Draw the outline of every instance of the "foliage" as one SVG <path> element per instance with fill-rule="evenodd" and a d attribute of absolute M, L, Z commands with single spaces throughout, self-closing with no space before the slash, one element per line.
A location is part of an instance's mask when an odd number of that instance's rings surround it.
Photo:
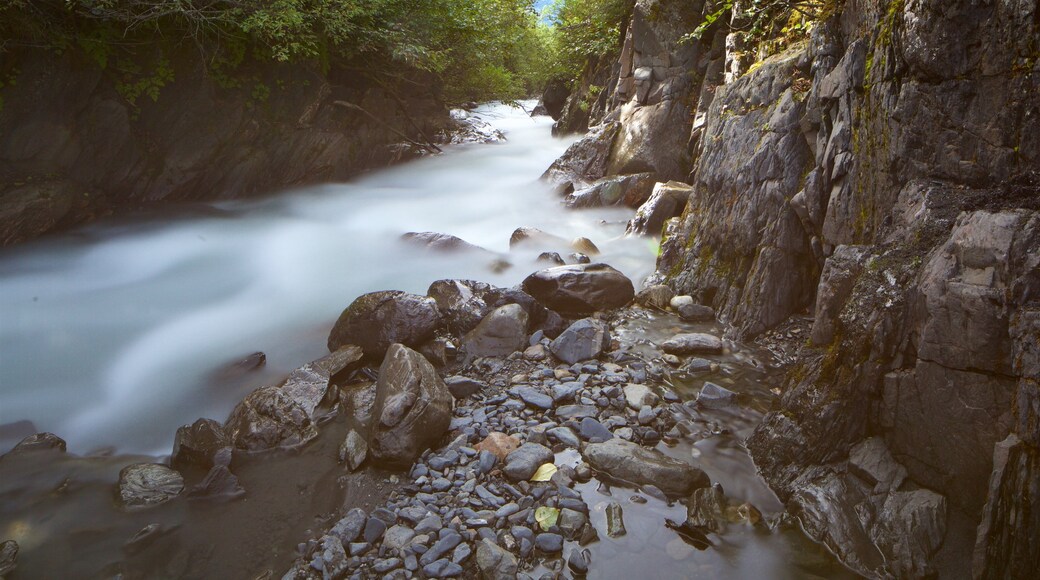
<path fill-rule="evenodd" d="M 707 31 L 717 23 L 726 25 L 729 30 L 741 33 L 748 42 L 759 43 L 769 39 L 788 38 L 806 34 L 814 21 L 821 20 L 834 11 L 839 0 L 716 0 L 706 5 L 705 20 L 681 40 L 687 42 L 702 39 Z"/>
<path fill-rule="evenodd" d="M 574 80 L 583 72 L 588 64 L 606 56 L 616 54 L 623 40 L 622 31 L 632 10 L 634 0 L 556 0 L 550 11 L 552 30 L 546 42 L 549 57 L 547 70 L 550 77 Z"/>

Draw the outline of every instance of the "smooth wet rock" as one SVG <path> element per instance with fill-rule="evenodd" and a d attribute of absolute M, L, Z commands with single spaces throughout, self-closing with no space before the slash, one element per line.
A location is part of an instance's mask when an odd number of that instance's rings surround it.
<path fill-rule="evenodd" d="M 570 364 L 597 358 L 610 346 L 610 334 L 609 327 L 604 322 L 590 318 L 585 318 L 577 321 L 572 324 L 555 339 L 550 343 L 549 350 L 559 359 Z"/>
<path fill-rule="evenodd" d="M 179 428 L 176 433 L 170 463 L 173 468 L 180 470 L 190 466 L 208 469 L 214 465 L 214 459 L 220 450 L 231 447 L 233 443 L 221 424 L 212 419 L 200 418 L 191 425 L 185 425 Z"/>
<path fill-rule="evenodd" d="M 519 227 L 511 235 L 509 242 L 509 246 L 511 250 L 519 246 L 525 246 L 536 247 L 546 249 L 560 249 L 569 247 L 568 241 L 563 238 L 532 227 Z"/>
<path fill-rule="evenodd" d="M 627 531 L 624 522 L 622 506 L 616 502 L 609 502 L 605 509 L 606 521 L 606 533 L 608 537 L 616 538 L 626 535 Z"/>
<path fill-rule="evenodd" d="M 676 335 L 670 339 L 661 343 L 661 348 L 667 353 L 680 355 L 704 353 L 713 354 L 721 353 L 723 349 L 723 344 L 722 340 L 715 336 L 702 333 L 688 333 Z"/>
<path fill-rule="evenodd" d="M 580 440 L 573 430 L 568 427 L 561 426 L 550 429 L 546 432 L 546 434 L 568 447 L 576 449 L 580 449 Z"/>
<path fill-rule="evenodd" d="M 121 504 L 129 508 L 141 508 L 154 506 L 167 502 L 181 493 L 184 488 L 184 480 L 180 473 L 166 466 L 153 463 L 141 463 L 127 466 L 120 471 L 118 487 L 119 497 Z"/>
<path fill-rule="evenodd" d="M 543 552 L 550 553 L 556 553 L 561 551 L 563 546 L 563 538 L 561 535 L 553 533 L 541 533 L 536 536 L 535 541 L 535 546 Z"/>
<path fill-rule="evenodd" d="M 697 405 L 701 407 L 716 409 L 730 407 L 736 403 L 738 397 L 737 393 L 711 382 L 705 382 L 696 399 Z"/>
<path fill-rule="evenodd" d="M 582 453 L 594 469 L 606 473 L 615 478 L 637 484 L 653 484 L 672 497 L 689 495 L 694 489 L 709 485 L 710 481 L 704 472 L 684 462 L 669 457 L 654 449 L 650 449 L 628 441 L 615 438 L 602 443 L 588 444 Z"/>
<path fill-rule="evenodd" d="M 571 247 L 576 251 L 589 256 L 597 255 L 601 253 L 598 247 L 589 239 L 585 237 L 578 237 L 571 241 Z"/>
<path fill-rule="evenodd" d="M 553 463 L 554 455 L 550 449 L 537 443 L 525 443 L 506 457 L 503 472 L 513 480 L 526 481 L 535 473 L 540 466 L 546 463 Z"/>
<path fill-rule="evenodd" d="M 62 453 L 66 453 L 67 445 L 65 441 L 52 433 L 46 432 L 42 432 L 27 436 L 23 439 L 12 449 L 5 455 L 12 455 L 45 451 L 54 451 Z"/>
<path fill-rule="evenodd" d="M 489 539 L 483 539 L 477 544 L 476 556 L 477 566 L 484 580 L 514 580 L 517 576 L 518 564 L 515 556 Z"/>
<path fill-rule="evenodd" d="M 684 304 L 678 308 L 679 315 L 683 320 L 691 322 L 697 322 L 710 321 L 715 319 L 715 311 L 710 307 L 698 304 Z"/>
<path fill-rule="evenodd" d="M 537 258 L 537 262 L 543 262 L 555 265 L 565 265 L 566 263 L 563 259 L 558 252 L 542 252 Z"/>
<path fill-rule="evenodd" d="M 652 285 L 642 290 L 636 295 L 635 299 L 637 303 L 645 308 L 660 310 L 666 310 L 674 294 L 671 288 L 665 285 Z"/>
<path fill-rule="evenodd" d="M 627 226 L 626 233 L 633 235 L 660 236 L 664 224 L 668 219 L 679 216 L 693 192 L 693 186 L 675 181 L 670 181 L 666 183 L 658 183 L 654 185 L 649 197 L 638 209 L 635 215 Z"/>
<path fill-rule="evenodd" d="M 398 291 L 379 291 L 360 296 L 344 310 L 332 329 L 328 341 L 329 350 L 334 351 L 347 344 L 353 344 L 361 347 L 366 357 L 377 359 L 382 358 L 391 344 L 398 343 L 415 348 L 432 338 L 436 330 L 443 322 L 434 299 Z"/>
<path fill-rule="evenodd" d="M 487 356 L 506 356 L 516 351 L 521 350 L 527 345 L 528 315 L 519 304 L 507 304 L 496 309 L 489 314 L 471 331 L 462 339 L 462 345 L 470 359 Z"/>
<path fill-rule="evenodd" d="M 19 550 L 18 544 L 12 540 L 8 540 L 0 543 L 0 577 L 4 577 L 17 568 L 17 558 Z"/>
<path fill-rule="evenodd" d="M 695 490 L 687 502 L 687 524 L 693 527 L 716 533 L 722 532 L 726 523 L 725 511 L 727 506 L 726 498 L 720 485 L 716 484 L 711 486 Z"/>
<path fill-rule="evenodd" d="M 419 454 L 436 444 L 450 426 L 452 411 L 452 397 L 431 364 L 420 354 L 401 344 L 393 344 L 388 350 L 380 370 L 376 388 L 376 398 L 373 408 L 374 423 L 369 438 L 369 453 L 373 459 L 384 464 L 404 466 L 410 465 Z"/>
<path fill-rule="evenodd" d="M 574 509 L 563 508 L 560 513 L 557 525 L 559 526 L 561 532 L 566 538 L 571 539 L 575 538 L 588 521 L 587 516 L 583 513 Z"/>
<path fill-rule="evenodd" d="M 523 290 L 548 308 L 564 313 L 587 314 L 619 308 L 630 302 L 634 296 L 634 288 L 631 281 L 624 274 L 605 264 L 581 264 L 555 267 L 543 270 L 530 275 L 522 284 Z"/>
<path fill-rule="evenodd" d="M 478 393 L 488 386 L 481 381 L 462 376 L 451 376 L 444 379 L 444 382 L 452 396 L 456 399 L 462 399 L 470 397 Z"/>
<path fill-rule="evenodd" d="M 699 373 L 711 371 L 714 364 L 709 360 L 701 358 L 691 358 L 682 368 L 682 370 L 689 373 Z"/>
<path fill-rule="evenodd" d="M 368 452 L 368 446 L 363 436 L 354 429 L 351 429 L 346 436 L 339 449 L 339 457 L 341 462 L 346 462 L 348 469 L 353 472 L 357 470 L 364 461 Z"/>
<path fill-rule="evenodd" d="M 458 279 L 447 279 L 433 282 L 430 286 L 427 293 L 435 302 L 448 329 L 457 336 L 461 337 L 475 328 L 493 308 L 495 288 L 487 283 L 472 280 Z"/>
<path fill-rule="evenodd" d="M 579 576 L 587 573 L 591 560 L 591 554 L 588 549 L 575 548 L 568 554 L 567 563 L 569 569 Z"/>

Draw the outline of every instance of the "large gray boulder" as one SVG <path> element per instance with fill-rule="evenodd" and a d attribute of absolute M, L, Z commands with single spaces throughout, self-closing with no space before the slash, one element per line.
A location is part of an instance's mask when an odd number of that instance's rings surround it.
<path fill-rule="evenodd" d="M 572 192 L 565 197 L 564 204 L 572 208 L 584 208 L 619 205 L 625 205 L 635 208 L 639 207 L 650 198 L 655 182 L 654 173 L 637 173 L 630 175 L 615 175 L 598 180 L 588 187 Z"/>
<path fill-rule="evenodd" d="M 710 485 L 710 480 L 703 471 L 683 462 L 665 455 L 659 451 L 617 438 L 613 438 L 605 442 L 588 444 L 582 453 L 593 468 L 618 479 L 640 485 L 647 484 L 655 485 L 670 496 L 676 497 L 689 495 L 693 490 Z"/>
<path fill-rule="evenodd" d="M 485 356 L 506 356 L 527 346 L 528 315 L 519 304 L 507 304 L 496 309 L 486 316 L 477 327 L 468 333 L 463 339 L 462 344 L 467 356 L 471 359 Z"/>
<path fill-rule="evenodd" d="M 380 359 L 392 343 L 400 343 L 410 347 L 417 347 L 433 337 L 442 320 L 435 301 L 431 298 L 398 291 L 381 291 L 362 295 L 345 309 L 335 324 L 328 339 L 328 349 L 333 352 L 345 344 L 354 344 L 363 348 L 366 357 Z"/>
<path fill-rule="evenodd" d="M 518 565 L 516 557 L 508 551 L 494 543 L 491 539 L 485 538 L 477 544 L 476 557 L 477 565 L 484 580 L 515 580 L 517 576 Z"/>
<path fill-rule="evenodd" d="M 177 430 L 170 462 L 173 468 L 180 470 L 190 467 L 205 469 L 213 467 L 215 459 L 220 452 L 231 447 L 233 443 L 221 424 L 212 419 L 200 418 L 191 425 L 184 425 Z"/>
<path fill-rule="evenodd" d="M 526 480 L 533 476 L 539 467 L 544 464 L 553 462 L 554 454 L 550 449 L 540 444 L 528 442 L 524 444 L 507 455 L 503 472 L 513 480 Z"/>
<path fill-rule="evenodd" d="M 522 285 L 523 290 L 548 308 L 560 312 L 580 314 L 590 314 L 596 311 L 616 309 L 626 305 L 634 298 L 635 292 L 631 280 L 617 270 L 605 264 L 579 264 L 549 268 L 533 273 L 525 279 Z"/>
<path fill-rule="evenodd" d="M 452 333 L 458 336 L 463 336 L 475 328 L 492 309 L 488 302 L 495 287 L 485 283 L 471 280 L 455 279 L 433 281 L 426 294 L 434 300 L 438 309 L 441 313 L 445 324 Z"/>
<path fill-rule="evenodd" d="M 449 427 L 452 413 L 452 396 L 432 366 L 421 354 L 400 344 L 392 344 L 388 350 L 379 372 L 373 414 L 374 421 L 369 439 L 369 454 L 375 460 L 391 466 L 408 466 L 426 449 L 436 444 Z"/>
<path fill-rule="evenodd" d="M 570 364 L 596 358 L 609 347 L 610 341 L 609 327 L 603 322 L 589 317 L 575 322 L 549 344 L 549 350 L 559 359 Z"/>
<path fill-rule="evenodd" d="M 679 216 L 693 192 L 693 187 L 684 183 L 671 181 L 666 183 L 658 183 L 654 186 L 649 198 L 639 208 L 627 227 L 626 233 L 636 235 L 660 236 L 665 221 L 671 218 Z"/>
<path fill-rule="evenodd" d="M 180 473 L 164 465 L 151 463 L 142 463 L 127 466 L 120 471 L 118 487 L 119 499 L 122 505 L 129 508 L 141 508 L 155 506 L 166 502 L 180 494 L 184 487 L 184 480 Z"/>
<path fill-rule="evenodd" d="M 333 353 L 293 371 L 284 383 L 277 386 L 266 386 L 254 391 L 235 407 L 225 425 L 225 431 L 237 448 L 253 451 L 300 445 L 309 441 L 318 435 L 316 421 L 324 409 L 334 402 L 336 391 L 330 388 L 330 380 L 334 375 L 359 363 L 363 356 L 361 347 L 348 345 Z"/>

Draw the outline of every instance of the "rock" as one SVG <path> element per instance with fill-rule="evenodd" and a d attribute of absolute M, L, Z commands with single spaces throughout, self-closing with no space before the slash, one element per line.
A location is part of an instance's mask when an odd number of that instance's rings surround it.
<path fill-rule="evenodd" d="M 528 315 L 519 304 L 509 304 L 497 308 L 489 314 L 471 331 L 462 339 L 462 345 L 469 359 L 487 356 L 505 356 L 522 349 L 527 345 Z"/>
<path fill-rule="evenodd" d="M 220 450 L 231 447 L 233 443 L 221 424 L 211 419 L 200 418 L 191 425 L 185 425 L 177 429 L 170 464 L 174 469 L 181 470 L 190 467 L 199 467 L 205 469 L 213 467 L 215 458 Z"/>
<path fill-rule="evenodd" d="M 447 559 L 440 559 L 423 566 L 423 572 L 427 577 L 434 578 L 456 577 L 462 574 L 463 570 L 462 566 Z"/>
<path fill-rule="evenodd" d="M 725 511 L 727 506 L 727 502 L 721 486 L 717 484 L 695 490 L 688 501 L 688 510 L 687 525 L 716 533 L 722 532 L 726 523 Z"/>
<path fill-rule="evenodd" d="M 463 336 L 475 328 L 493 308 L 488 301 L 494 298 L 494 288 L 486 283 L 470 280 L 451 279 L 435 281 L 431 284 L 427 293 L 435 302 L 449 330 L 457 336 Z"/>
<path fill-rule="evenodd" d="M 610 334 L 608 326 L 604 322 L 591 318 L 585 318 L 572 324 L 555 339 L 550 343 L 549 350 L 559 359 L 570 364 L 597 358 L 610 345 Z"/>
<path fill-rule="evenodd" d="M 736 403 L 738 395 L 734 392 L 711 382 L 705 382 L 701 390 L 698 394 L 696 401 L 698 406 L 702 407 L 715 409 L 729 407 Z"/>
<path fill-rule="evenodd" d="M 399 343 L 409 347 L 417 347 L 434 337 L 435 331 L 443 322 L 434 299 L 398 291 L 381 291 L 362 295 L 344 310 L 332 329 L 328 341 L 329 350 L 334 351 L 347 344 L 353 344 L 361 347 L 366 357 L 377 359 L 382 358 L 391 344 Z"/>
<path fill-rule="evenodd" d="M 490 432 L 486 438 L 474 447 L 479 452 L 487 451 L 499 459 L 504 462 L 509 454 L 519 448 L 520 444 L 518 439 L 500 432 Z"/>
<path fill-rule="evenodd" d="M 580 440 L 573 430 L 568 427 L 561 426 L 550 429 L 546 431 L 546 434 L 568 447 L 576 449 L 580 449 Z"/>
<path fill-rule="evenodd" d="M 17 567 L 17 558 L 19 550 L 18 544 L 12 540 L 8 540 L 0 543 L 0 577 L 5 577 Z"/>
<path fill-rule="evenodd" d="M 517 395 L 527 404 L 543 410 L 547 410 L 553 408 L 553 401 L 552 397 L 538 390 L 531 387 L 520 387 L 516 389 Z"/>
<path fill-rule="evenodd" d="M 632 409 L 638 411 L 643 407 L 656 405 L 660 398 L 646 385 L 629 383 L 625 386 L 623 390 L 627 406 Z"/>
<path fill-rule="evenodd" d="M 567 564 L 571 571 L 580 576 L 585 575 L 591 562 L 591 554 L 587 549 L 573 548 L 569 554 L 567 560 Z"/>
<path fill-rule="evenodd" d="M 695 304 L 693 297 L 688 295 L 675 295 L 669 300 L 669 305 L 672 309 L 677 311 L 682 307 L 691 305 Z"/>
<path fill-rule="evenodd" d="M 569 247 L 568 243 L 564 238 L 551 234 L 545 232 L 536 228 L 526 227 L 519 227 L 512 234 L 509 241 L 509 246 L 511 250 L 517 247 L 528 246 L 553 249 L 561 249 Z"/>
<path fill-rule="evenodd" d="M 606 441 L 614 437 L 611 431 L 592 417 L 586 417 L 582 419 L 580 426 L 580 433 L 581 437 L 591 442 L 596 443 Z"/>
<path fill-rule="evenodd" d="M 453 550 L 462 542 L 462 538 L 460 534 L 451 528 L 442 528 L 439 539 L 421 556 L 419 561 L 421 565 L 425 566 L 439 559 Z"/>
<path fill-rule="evenodd" d="M 710 307 L 698 304 L 684 304 L 678 308 L 679 315 L 683 320 L 691 322 L 697 322 L 714 320 L 715 316 L 715 311 Z"/>
<path fill-rule="evenodd" d="M 403 345 L 395 344 L 390 346 L 379 372 L 376 388 L 376 398 L 373 408 L 373 416 L 376 420 L 369 438 L 369 452 L 374 460 L 387 464 L 405 466 L 410 464 L 421 452 L 435 444 L 447 430 L 450 424 L 452 411 L 452 398 L 447 388 L 436 373 L 432 365 L 420 354 Z"/>
<path fill-rule="evenodd" d="M 869 253 L 864 246 L 839 245 L 825 262 L 818 286 L 814 320 L 810 338 L 816 346 L 828 346 L 833 340 L 839 315 L 866 263 Z"/>
<path fill-rule="evenodd" d="M 481 381 L 458 375 L 445 378 L 444 382 L 452 396 L 456 399 L 462 399 L 473 396 L 488 386 Z"/>
<path fill-rule="evenodd" d="M 553 79 L 548 82 L 538 103 L 544 107 L 545 113 L 555 119 L 559 119 L 570 92 L 567 82 L 557 79 Z"/>
<path fill-rule="evenodd" d="M 52 433 L 42 432 L 27 436 L 23 439 L 13 448 L 3 456 L 46 451 L 53 451 L 65 453 L 67 449 L 67 445 L 65 441 Z"/>
<path fill-rule="evenodd" d="M 600 310 L 609 310 L 622 307 L 634 298 L 634 289 L 632 283 L 624 274 L 605 264 L 559 266 L 543 270 L 530 275 L 522 284 L 523 290 L 548 308 L 564 313 L 587 314 Z"/>
<path fill-rule="evenodd" d="M 542 177 L 563 191 L 570 189 L 581 189 L 590 185 L 592 181 L 604 177 L 607 173 L 607 166 L 614 140 L 620 128 L 620 123 L 608 122 L 591 128 L 584 137 L 570 146 L 565 153 L 548 168 Z"/>
<path fill-rule="evenodd" d="M 564 405 L 557 408 L 555 412 L 558 418 L 565 420 L 568 419 L 575 419 L 587 417 L 595 417 L 598 413 L 598 408 L 594 405 L 584 404 Z"/>
<path fill-rule="evenodd" d="M 704 472 L 688 464 L 669 457 L 654 449 L 649 449 L 634 443 L 615 438 L 602 443 L 591 443 L 585 447 L 583 454 L 592 467 L 615 478 L 637 484 L 653 484 L 672 497 L 688 495 L 695 489 L 709 485 L 710 481 Z"/>
<path fill-rule="evenodd" d="M 524 351 L 524 356 L 525 360 L 536 361 L 542 361 L 548 356 L 547 349 L 541 344 L 537 344 L 528 347 Z"/>
<path fill-rule="evenodd" d="M 553 533 L 539 533 L 535 539 L 535 546 L 540 550 L 547 553 L 556 553 L 562 551 L 563 543 L 563 538 L 561 535 Z"/>
<path fill-rule="evenodd" d="M 712 335 L 701 333 L 688 333 L 686 334 L 679 334 L 666 341 L 661 344 L 661 348 L 667 353 L 680 355 L 704 353 L 715 354 L 721 353 L 723 349 L 723 344 L 721 339 Z"/>
<path fill-rule="evenodd" d="M 518 567 L 516 557 L 506 550 L 500 547 L 489 539 L 483 539 L 478 543 L 476 553 L 477 566 L 485 580 L 516 580 Z"/>
<path fill-rule="evenodd" d="M 366 543 L 373 544 L 381 538 L 382 538 L 388 527 L 386 522 L 377 517 L 369 517 L 366 521 L 362 536 Z"/>
<path fill-rule="evenodd" d="M 367 443 L 362 435 L 354 429 L 350 429 L 339 449 L 339 458 L 341 462 L 345 461 L 349 470 L 353 472 L 357 470 L 364 461 L 367 455 L 368 449 Z"/>
<path fill-rule="evenodd" d="M 615 538 L 623 536 L 627 533 L 624 522 L 623 515 L 623 510 L 621 505 L 616 502 L 609 502 L 605 509 L 606 521 L 606 533 L 608 537 Z"/>
<path fill-rule="evenodd" d="M 649 198 L 641 205 L 627 227 L 626 233 L 633 235 L 641 235 L 660 236 L 665 222 L 669 219 L 680 215 L 687 201 L 694 191 L 692 186 L 679 182 L 671 181 L 666 183 L 658 183 L 654 186 Z"/>
<path fill-rule="evenodd" d="M 542 252 L 537 258 L 537 262 L 544 262 L 556 265 L 565 265 L 566 263 L 563 259 L 558 252 Z"/>
<path fill-rule="evenodd" d="M 711 371 L 713 367 L 713 363 L 709 360 L 701 358 L 691 358 L 682 368 L 685 372 L 693 374 Z"/>
<path fill-rule="evenodd" d="M 233 363 L 227 365 L 214 374 L 215 379 L 219 381 L 224 381 L 236 379 L 265 366 L 266 362 L 266 354 L 262 352 L 257 351 Z"/>
<path fill-rule="evenodd" d="M 357 508 L 353 508 L 330 529 L 329 533 L 333 535 L 339 539 L 343 545 L 348 545 L 356 540 L 366 525 L 368 517 L 364 510 Z"/>
<path fill-rule="evenodd" d="M 579 252 L 575 252 L 568 255 L 575 264 L 591 264 L 591 258 L 587 255 Z"/>
<path fill-rule="evenodd" d="M 414 245 L 427 249 L 440 252 L 488 252 L 485 249 L 465 241 L 455 236 L 441 233 L 431 232 L 409 232 L 401 235 L 401 240 Z"/>
<path fill-rule="evenodd" d="M 601 253 L 598 247 L 589 239 L 585 237 L 578 237 L 571 241 L 571 248 L 580 253 L 590 256 L 597 255 Z"/>
<path fill-rule="evenodd" d="M 588 520 L 585 514 L 575 510 L 565 508 L 560 511 L 560 513 L 557 525 L 559 526 L 561 532 L 566 538 L 571 539 L 575 538 L 585 525 Z"/>
<path fill-rule="evenodd" d="M 180 473 L 166 466 L 152 463 L 141 463 L 127 466 L 120 471 L 118 487 L 120 502 L 127 508 L 141 508 L 155 506 L 166 502 L 180 494 L 184 487 L 184 480 Z"/>
<path fill-rule="evenodd" d="M 895 460 L 882 439 L 878 437 L 871 437 L 854 446 L 849 454 L 849 470 L 864 479 L 869 484 L 875 486 L 876 491 L 896 491 L 907 478 L 907 470 Z"/>
<path fill-rule="evenodd" d="M 635 298 L 636 302 L 645 308 L 661 310 L 667 310 L 674 295 L 670 287 L 658 284 L 650 286 L 640 291 Z"/>
<path fill-rule="evenodd" d="M 503 472 L 513 480 L 526 481 L 535 473 L 540 466 L 546 463 L 553 463 L 554 455 L 551 450 L 544 446 L 536 443 L 525 443 L 506 457 Z"/>
<path fill-rule="evenodd" d="M 244 496 L 246 492 L 235 475 L 224 465 L 214 465 L 202 481 L 191 489 L 188 494 L 189 497 L 213 500 L 232 500 Z"/>
<path fill-rule="evenodd" d="M 615 175 L 602 178 L 587 186 L 567 194 L 564 199 L 564 204 L 571 208 L 585 208 L 616 205 L 623 204 L 633 208 L 637 207 L 650 197 L 655 181 L 653 173 L 640 173 L 629 175 Z"/>

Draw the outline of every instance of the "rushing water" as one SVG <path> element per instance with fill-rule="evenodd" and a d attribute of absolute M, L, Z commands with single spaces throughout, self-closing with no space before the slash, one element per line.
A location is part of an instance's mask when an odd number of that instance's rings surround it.
<path fill-rule="evenodd" d="M 27 420 L 68 440 L 71 451 L 84 452 L 106 446 L 127 452 L 168 453 L 175 428 L 205 415 L 220 420 L 251 389 L 323 354 L 329 328 L 342 309 L 361 293 L 389 288 L 424 293 L 432 280 L 465 276 L 509 287 L 537 268 L 533 253 L 508 253 L 509 234 L 519 226 L 532 226 L 566 237 L 588 236 L 603 250 L 602 258 L 638 280 L 652 268 L 654 248 L 644 240 L 622 239 L 627 210 L 566 211 L 538 177 L 572 140 L 550 137 L 548 116 L 532 118 L 520 110 L 496 104 L 478 111 L 508 136 L 504 144 L 459 146 L 446 154 L 375 172 L 350 183 L 309 187 L 257 202 L 224 203 L 179 209 L 180 216 L 105 223 L 0 254 L 0 425 Z M 513 266 L 496 275 L 489 267 L 495 256 L 432 255 L 398 239 L 409 231 L 446 232 L 501 254 Z M 257 350 L 267 353 L 266 371 L 237 382 L 211 380 L 215 371 Z M 0 430 L 0 451 L 11 447 L 29 428 Z"/>

